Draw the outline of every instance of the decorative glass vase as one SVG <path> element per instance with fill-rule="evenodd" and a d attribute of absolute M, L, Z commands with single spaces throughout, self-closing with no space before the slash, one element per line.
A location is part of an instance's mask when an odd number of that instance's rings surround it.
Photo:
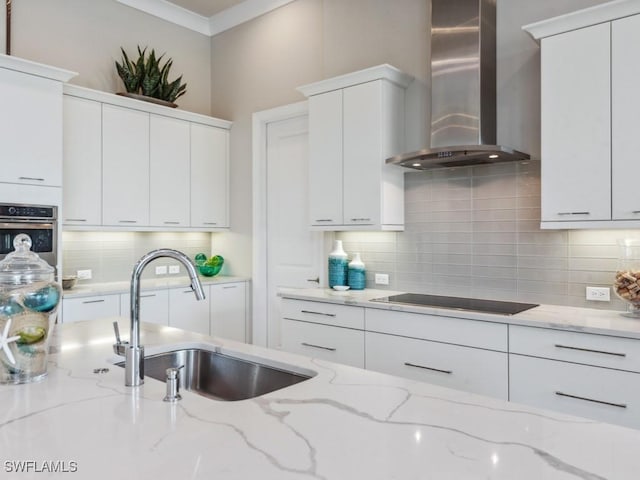
<path fill-rule="evenodd" d="M 348 283 L 349 287 L 353 290 L 363 290 L 366 285 L 366 276 L 365 265 L 362 261 L 359 253 L 354 253 L 354 257 L 348 265 Z"/>
<path fill-rule="evenodd" d="M 618 241 L 619 249 L 619 254 L 618 265 L 613 286 L 614 291 L 618 297 L 627 303 L 627 311 L 622 315 L 636 318 L 640 318 L 640 240 L 634 239 L 623 239 Z"/>
<path fill-rule="evenodd" d="M 36 253 L 30 251 L 32 243 L 29 235 L 19 234 L 14 239 L 15 251 L 8 254 L 0 263 L 0 382 L 13 384 L 34 382 L 44 378 L 46 374 L 48 347 L 55 319 L 55 315 L 61 296 L 60 286 L 55 281 L 54 268 L 41 259 Z"/>
<path fill-rule="evenodd" d="M 335 240 L 334 243 L 333 250 L 329 253 L 328 260 L 328 279 L 329 287 L 331 288 L 335 286 L 347 286 L 348 261 L 348 257 L 346 253 L 343 249 L 342 242 L 341 240 Z"/>

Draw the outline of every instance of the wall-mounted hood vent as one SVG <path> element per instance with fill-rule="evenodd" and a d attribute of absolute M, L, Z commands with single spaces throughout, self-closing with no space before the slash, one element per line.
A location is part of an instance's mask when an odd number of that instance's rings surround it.
<path fill-rule="evenodd" d="M 528 159 L 530 155 L 496 144 L 496 0 L 432 0 L 431 57 L 431 147 L 387 159 L 386 163 L 399 165 L 418 170 L 483 164 Z"/>

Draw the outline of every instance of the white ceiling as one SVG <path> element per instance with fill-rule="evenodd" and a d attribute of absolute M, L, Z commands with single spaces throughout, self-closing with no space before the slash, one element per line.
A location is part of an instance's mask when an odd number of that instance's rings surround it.
<path fill-rule="evenodd" d="M 240 24 L 251 20 L 289 3 L 295 0 L 115 0 L 121 3 L 189 29 L 209 36 L 213 36 Z"/>

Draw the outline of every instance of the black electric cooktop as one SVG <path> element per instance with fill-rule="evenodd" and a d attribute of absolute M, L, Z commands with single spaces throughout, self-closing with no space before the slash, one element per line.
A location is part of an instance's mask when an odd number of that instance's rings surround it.
<path fill-rule="evenodd" d="M 384 303 L 434 307 L 463 310 L 495 314 L 510 315 L 516 314 L 538 306 L 538 304 L 500 301 L 433 295 L 407 293 L 372 299 L 372 301 Z"/>

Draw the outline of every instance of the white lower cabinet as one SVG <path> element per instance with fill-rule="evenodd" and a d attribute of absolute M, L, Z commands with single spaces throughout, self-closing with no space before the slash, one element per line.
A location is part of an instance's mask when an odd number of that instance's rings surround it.
<path fill-rule="evenodd" d="M 169 325 L 169 292 L 166 290 L 143 291 L 140 293 L 139 316 L 140 321 L 167 326 Z M 130 293 L 120 295 L 120 315 L 123 317 L 129 317 L 131 312 Z"/>
<path fill-rule="evenodd" d="M 282 350 L 297 353 L 338 363 L 364 368 L 364 331 L 332 326 L 287 319 L 283 319 L 282 332 Z"/>
<path fill-rule="evenodd" d="M 211 285 L 210 290 L 211 303 L 210 308 L 210 333 L 211 335 L 238 341 L 243 342 L 247 342 L 246 313 L 246 283 L 243 282 L 225 284 Z"/>
<path fill-rule="evenodd" d="M 604 368 L 512 354 L 510 358 L 510 401 L 517 402 L 601 421 L 640 429 L 640 374 Z"/>
<path fill-rule="evenodd" d="M 366 365 L 367 369 L 404 377 L 448 387 L 508 400 L 508 359 L 506 353 L 424 340 L 370 332 L 366 332 L 365 337 Z"/>
<path fill-rule="evenodd" d="M 116 317 L 120 315 L 120 295 L 107 295 L 83 297 L 71 298 L 64 298 L 62 304 L 62 323 L 66 323 L 85 320 L 92 320 L 109 317 Z"/>
<path fill-rule="evenodd" d="M 193 291 L 190 287 L 187 287 L 169 290 L 169 326 L 204 334 L 209 335 L 210 322 L 209 318 L 210 304 L 210 289 L 208 285 L 203 286 L 206 298 L 203 300 L 197 300 Z"/>

